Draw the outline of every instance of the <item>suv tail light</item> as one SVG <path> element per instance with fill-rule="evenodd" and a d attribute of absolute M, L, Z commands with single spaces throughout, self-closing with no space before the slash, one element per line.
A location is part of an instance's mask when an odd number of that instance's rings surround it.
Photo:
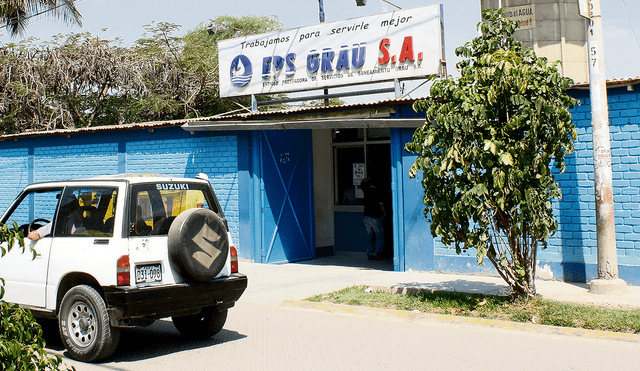
<path fill-rule="evenodd" d="M 130 263 L 128 255 L 122 255 L 117 261 L 117 286 L 126 286 L 130 285 Z"/>
<path fill-rule="evenodd" d="M 238 257 L 236 248 L 234 246 L 230 246 L 231 266 L 231 273 L 238 273 Z"/>

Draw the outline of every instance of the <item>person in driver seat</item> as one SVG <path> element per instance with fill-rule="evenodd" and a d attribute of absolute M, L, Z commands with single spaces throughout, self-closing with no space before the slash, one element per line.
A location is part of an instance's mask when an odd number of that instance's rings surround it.
<path fill-rule="evenodd" d="M 72 234 L 76 232 L 76 223 L 80 218 L 76 215 L 80 210 L 80 206 L 77 198 L 72 193 L 65 196 L 61 204 L 59 215 L 60 213 L 59 221 L 64 222 L 65 224 L 63 234 Z M 26 237 L 32 240 L 36 241 L 50 234 L 52 230 L 52 221 L 37 229 L 30 231 Z"/>
<path fill-rule="evenodd" d="M 27 236 L 30 240 L 36 241 L 43 237 L 47 236 L 51 233 L 52 223 L 51 221 L 43 226 L 35 230 L 30 231 Z"/>

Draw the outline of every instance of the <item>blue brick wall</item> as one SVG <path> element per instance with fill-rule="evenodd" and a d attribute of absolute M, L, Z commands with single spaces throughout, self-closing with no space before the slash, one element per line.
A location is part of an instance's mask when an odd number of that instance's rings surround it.
<path fill-rule="evenodd" d="M 239 243 L 238 165 L 237 136 L 220 136 L 216 137 L 200 137 L 185 139 L 161 140 L 143 140 L 126 143 L 126 173 L 151 173 L 184 177 L 194 177 L 199 173 L 207 174 L 225 214 L 231 228 L 232 237 L 235 243 Z"/>
<path fill-rule="evenodd" d="M 563 199 L 555 203 L 555 214 L 559 222 L 559 231 L 550 241 L 550 248 L 538 254 L 540 259 L 558 262 L 572 262 L 593 264 L 597 261 L 596 224 L 593 167 L 593 152 L 591 122 L 591 109 L 588 91 L 576 91 L 570 93 L 582 103 L 572 110 L 572 117 L 578 133 L 574 153 L 567 157 L 567 172 L 556 175 L 563 192 Z M 609 89 L 608 94 L 610 125 L 611 151 L 618 259 L 619 265 L 640 266 L 640 100 L 637 84 L 636 89 L 629 91 L 625 87 Z"/>
<path fill-rule="evenodd" d="M 232 237 L 237 246 L 239 239 L 238 160 L 237 139 L 236 135 L 192 135 L 179 128 L 155 129 L 152 133 L 146 130 L 134 131 L 115 131 L 107 133 L 81 134 L 73 134 L 69 137 L 59 136 L 50 136 L 21 139 L 16 142 L 0 142 L 0 178 L 5 186 L 0 191 L 0 208 L 3 212 L 24 186 L 30 183 L 54 180 L 86 178 L 121 173 L 153 173 L 184 177 L 194 177 L 199 173 L 207 173 L 232 230 Z"/>
<path fill-rule="evenodd" d="M 73 134 L 70 138 L 51 136 L 0 142 L 0 174 L 4 187 L 0 191 L 0 207 L 4 209 L 25 185 L 34 181 L 87 177 L 125 172 L 159 173 L 168 175 L 192 177 L 201 172 L 208 174 L 233 231 L 232 236 L 236 244 L 240 243 L 239 175 L 252 167 L 247 163 L 239 170 L 240 161 L 250 162 L 238 152 L 238 136 L 232 131 L 223 135 L 199 133 L 192 135 L 177 127 L 147 131 L 115 131 L 89 134 Z M 588 90 L 574 90 L 569 93 L 582 102 L 571 111 L 578 135 L 575 144 L 575 152 L 567 157 L 567 172 L 556 175 L 565 196 L 554 204 L 554 214 L 559 222 L 559 230 L 549 241 L 549 247 L 538 254 L 542 266 L 550 265 L 556 278 L 584 280 L 594 278 L 597 250 L 593 172 L 591 118 Z M 635 90 L 629 91 L 625 88 L 609 89 L 610 126 L 617 244 L 621 278 L 632 284 L 640 285 L 640 100 L 637 85 Z M 487 272 L 493 268 L 489 265 L 485 268 L 476 266 L 474 250 L 459 256 L 435 239 L 429 254 L 434 259 L 427 264 L 434 269 L 456 272 Z M 413 246 L 414 240 L 407 240 L 404 249 L 418 255 L 421 246 Z M 404 182 L 404 187 L 419 187 L 419 182 Z M 408 259 L 404 269 L 416 269 Z M 245 235 L 255 233 L 245 226 Z M 423 218 L 422 213 L 416 213 L 412 218 Z M 404 202 L 416 202 L 412 197 Z M 423 238 L 431 238 L 428 232 Z"/>
<path fill-rule="evenodd" d="M 37 182 L 97 177 L 95 176 L 117 174 L 118 170 L 118 143 L 103 143 L 65 144 L 61 145 L 48 145 L 40 147 L 34 147 L 34 181 Z"/>
<path fill-rule="evenodd" d="M 589 90 L 572 90 L 569 94 L 580 100 L 580 105 L 573 108 L 571 112 L 578 136 L 575 142 L 575 151 L 567 157 L 567 170 L 562 174 L 554 171 L 563 193 L 563 199 L 554 202 L 554 215 L 560 224 L 557 233 L 550 239 L 548 249 L 538 251 L 540 266 L 550 265 L 554 278 L 583 281 L 597 278 L 597 246 L 592 134 Z M 631 284 L 640 286 L 640 87 L 636 85 L 630 92 L 626 87 L 608 89 L 610 120 L 611 147 L 618 261 L 620 268 L 620 277 Z M 488 268 L 474 266 L 475 249 L 457 256 L 454 249 L 447 249 L 437 237 L 434 242 L 435 269 L 456 272 L 484 272 Z"/>
<path fill-rule="evenodd" d="M 0 188 L 0 212 L 4 212 L 9 205 L 23 188 L 30 183 L 28 171 L 28 148 L 2 148 L 0 145 L 0 184 L 3 184 Z"/>

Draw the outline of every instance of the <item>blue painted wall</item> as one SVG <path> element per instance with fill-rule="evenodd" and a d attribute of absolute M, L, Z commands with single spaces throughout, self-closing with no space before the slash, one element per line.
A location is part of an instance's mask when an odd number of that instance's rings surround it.
<path fill-rule="evenodd" d="M 570 94 L 582 102 L 571 111 L 578 135 L 575 144 L 575 152 L 567 157 L 567 170 L 562 174 L 556 173 L 556 179 L 562 188 L 563 198 L 554 203 L 554 214 L 559 223 L 559 230 L 549 241 L 549 248 L 538 251 L 539 273 L 544 273 L 544 277 L 577 282 L 586 282 L 597 277 L 597 254 L 591 120 L 591 110 L 588 90 L 571 90 Z M 637 88 L 630 91 L 625 87 L 608 89 L 610 124 L 617 247 L 620 278 L 634 285 L 640 285 L 640 93 Z M 460 255 L 444 246 L 438 238 L 432 239 L 427 222 L 422 215 L 422 189 L 417 179 L 411 180 L 407 177 L 398 188 L 403 191 L 404 223 L 404 259 L 406 263 L 403 270 L 432 270 L 460 273 L 495 273 L 494 268 L 487 262 L 487 266 L 477 266 L 474 249 Z M 405 177 L 416 156 L 405 153 L 401 157 L 401 164 Z M 410 142 L 413 131 L 402 129 L 402 142 Z M 416 225 L 420 230 L 415 232 Z"/>
<path fill-rule="evenodd" d="M 430 226 L 423 214 L 424 205 L 422 200 L 424 191 L 421 185 L 421 174 L 412 180 L 408 176 L 409 169 L 415 160 L 417 156 L 404 151 L 404 144 L 411 141 L 413 130 L 409 129 L 397 129 L 392 131 L 392 165 L 394 169 L 392 173 L 392 187 L 394 194 L 394 205 L 396 209 L 394 213 L 394 235 L 395 239 L 394 262 L 397 258 L 397 270 L 403 271 L 410 270 L 428 271 L 435 269 L 434 240 L 431 236 Z"/>
<path fill-rule="evenodd" d="M 159 173 L 170 175 L 192 177 L 201 172 L 207 173 L 228 219 L 241 258 L 261 262 L 263 240 L 269 231 L 263 231 L 261 198 L 264 190 L 262 156 L 263 139 L 258 131 L 189 134 L 177 126 L 153 130 L 117 130 L 106 132 L 36 137 L 0 142 L 0 209 L 4 210 L 24 186 L 35 181 L 87 177 L 128 172 Z M 588 90 L 569 92 L 582 103 L 571 111 L 578 133 L 574 153 L 567 158 L 567 172 L 556 175 L 565 196 L 554 204 L 554 212 L 559 222 L 559 231 L 550 239 L 548 249 L 539 252 L 540 268 L 557 279 L 582 282 L 596 278 L 596 243 L 591 124 Z M 407 173 L 416 156 L 404 151 L 404 144 L 412 139 L 413 129 L 391 129 L 391 158 L 393 209 L 394 266 L 396 270 L 434 270 L 459 273 L 495 273 L 492 266 L 477 266 L 473 249 L 464 255 L 457 255 L 431 236 L 429 224 L 423 216 L 422 189 L 419 179 L 409 179 Z M 640 100 L 637 88 L 630 91 L 623 87 L 609 90 L 609 99 L 614 197 L 620 277 L 630 284 L 640 285 Z M 305 222 L 305 239 L 313 242 L 313 202 L 302 201 L 312 218 Z M 394 117 L 419 117 L 408 105 L 398 106 Z M 306 171 L 306 184 L 312 188 L 311 161 L 307 158 L 297 171 Z M 348 221 L 361 227 L 361 221 Z"/>
<path fill-rule="evenodd" d="M 260 218 L 255 218 L 254 230 L 261 230 L 255 241 L 260 248 L 260 254 L 256 254 L 253 260 L 265 263 L 282 263 L 299 261 L 315 258 L 315 252 L 313 192 L 312 155 L 311 130 L 265 130 L 254 134 L 258 145 L 253 148 L 258 159 L 254 167 L 262 176 L 256 178 L 260 190 L 254 196 L 259 196 L 254 201 L 256 210 L 260 210 Z"/>
<path fill-rule="evenodd" d="M 578 137 L 575 144 L 575 152 L 567 157 L 567 169 L 565 173 L 555 175 L 563 191 L 563 198 L 555 203 L 555 215 L 559 222 L 559 230 L 551 240 L 549 248 L 539 253 L 539 259 L 547 261 L 550 267 L 555 268 L 556 278 L 574 281 L 586 281 L 597 278 L 597 255 L 592 133 L 591 126 L 591 111 L 589 91 L 571 91 L 571 95 L 580 100 L 581 104 L 572 110 L 572 117 L 578 133 Z M 640 93 L 637 88 L 629 92 L 626 87 L 612 88 L 608 89 L 613 187 L 616 227 L 616 235 L 620 278 L 631 284 L 640 285 L 640 106 Z"/>
<path fill-rule="evenodd" d="M 238 245 L 240 236 L 239 209 L 239 156 L 237 135 L 233 133 L 224 135 L 199 134 L 192 135 L 177 127 L 155 129 L 152 133 L 146 130 L 116 130 L 109 132 L 74 134 L 67 136 L 56 135 L 25 138 L 14 141 L 0 142 L 0 179 L 4 186 L 0 191 L 0 208 L 3 212 L 23 187 L 30 183 L 43 181 L 84 178 L 122 173 L 151 173 L 185 177 L 193 177 L 202 172 L 208 175 L 230 225 L 234 242 Z"/>

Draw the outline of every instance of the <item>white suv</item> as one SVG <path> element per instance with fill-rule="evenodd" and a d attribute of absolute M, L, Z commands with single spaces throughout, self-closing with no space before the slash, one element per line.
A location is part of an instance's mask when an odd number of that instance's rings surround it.
<path fill-rule="evenodd" d="M 227 316 L 227 310 L 235 304 L 247 286 L 247 276 L 238 273 L 238 259 L 222 211 L 211 186 L 204 175 L 194 179 L 151 176 L 118 175 L 82 180 L 59 181 L 33 184 L 26 187 L 3 215 L 0 222 L 9 225 L 17 222 L 25 236 L 37 229 L 42 238 L 24 241 L 35 248 L 35 257 L 16 248 L 0 259 L 0 277 L 5 279 L 5 300 L 31 309 L 36 317 L 57 318 L 62 339 L 71 357 L 88 363 L 109 357 L 117 346 L 121 328 L 150 324 L 158 318 L 171 317 L 175 326 L 184 337 L 207 338 L 221 331 Z"/>

